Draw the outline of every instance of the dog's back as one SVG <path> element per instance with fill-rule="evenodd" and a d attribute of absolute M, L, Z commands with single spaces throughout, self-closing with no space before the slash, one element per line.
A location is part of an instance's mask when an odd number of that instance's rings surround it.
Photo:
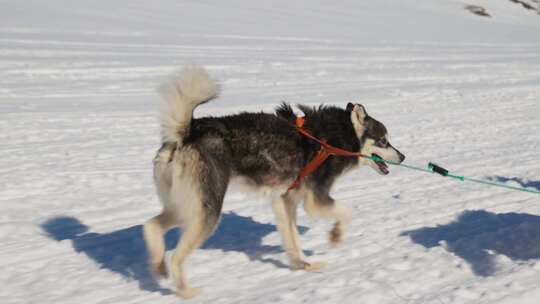
<path fill-rule="evenodd" d="M 305 160 L 302 148 L 302 139 L 291 124 L 285 120 L 275 115 L 262 113 L 243 113 L 235 115 L 220 117 L 209 117 L 192 120 L 190 134 L 184 139 L 184 145 L 191 146 L 217 165 L 222 165 L 229 171 L 231 177 L 242 177 L 248 180 L 254 186 L 273 186 L 289 183 L 302 166 Z"/>

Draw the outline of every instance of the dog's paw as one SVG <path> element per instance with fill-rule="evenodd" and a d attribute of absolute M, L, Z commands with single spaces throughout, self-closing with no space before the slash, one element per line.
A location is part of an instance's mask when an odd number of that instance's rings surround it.
<path fill-rule="evenodd" d="M 327 264 L 324 262 L 312 262 L 300 261 L 296 261 L 298 262 L 291 263 L 291 270 L 295 270 L 316 271 L 324 267 Z"/>
<path fill-rule="evenodd" d="M 340 228 L 339 226 L 335 225 L 331 231 L 329 233 L 329 239 L 332 245 L 335 246 L 339 245 L 342 241 L 343 237 L 343 232 Z"/>
<path fill-rule="evenodd" d="M 311 263 L 306 263 L 308 264 L 304 266 L 304 270 L 309 271 L 314 271 L 319 270 L 327 265 L 326 264 L 325 262 L 309 262 Z"/>
<path fill-rule="evenodd" d="M 152 268 L 153 273 L 159 278 L 164 278 L 164 279 L 168 278 L 168 273 L 165 262 L 161 262 L 160 264 L 153 265 Z"/>
<path fill-rule="evenodd" d="M 180 297 L 184 299 L 189 299 L 201 294 L 203 291 L 203 289 L 201 288 L 185 288 L 177 291 L 176 294 Z"/>

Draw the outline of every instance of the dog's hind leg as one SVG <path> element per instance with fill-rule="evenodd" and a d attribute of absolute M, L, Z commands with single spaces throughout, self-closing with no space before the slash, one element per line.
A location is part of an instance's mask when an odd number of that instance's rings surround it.
<path fill-rule="evenodd" d="M 184 298 L 192 298 L 203 291 L 199 288 L 193 288 L 189 286 L 185 277 L 183 265 L 185 260 L 191 252 L 200 247 L 213 232 L 219 220 L 224 197 L 227 188 L 229 177 L 227 170 L 221 167 L 210 158 L 204 158 L 198 151 L 180 161 L 182 169 L 179 177 L 173 180 L 172 200 L 178 205 L 178 210 L 181 221 L 182 235 L 172 256 L 171 267 L 177 289 L 177 294 Z"/>
<path fill-rule="evenodd" d="M 164 237 L 165 233 L 176 224 L 173 218 L 164 210 L 162 213 L 146 222 L 143 227 L 143 233 L 147 248 L 152 271 L 156 274 L 162 277 L 167 277 L 168 275 L 164 259 L 165 250 Z"/>
<path fill-rule="evenodd" d="M 329 238 L 332 244 L 336 245 L 341 242 L 346 229 L 351 221 L 351 212 L 349 208 L 336 201 L 329 195 L 327 191 L 315 191 L 311 189 L 307 189 L 304 198 L 304 208 L 307 214 L 313 217 L 332 219 L 336 221 L 333 228 L 330 232 Z"/>
<path fill-rule="evenodd" d="M 171 266 L 177 290 L 177 294 L 183 298 L 191 298 L 201 293 L 203 289 L 189 287 L 184 273 L 183 264 L 188 255 L 197 248 L 202 245 L 206 238 L 205 229 L 203 224 L 204 220 L 202 215 L 197 215 L 187 223 L 185 223 L 183 231 L 177 246 L 172 256 Z"/>
<path fill-rule="evenodd" d="M 289 260 L 291 269 L 315 270 L 320 268 L 325 264 L 316 262 L 311 263 L 307 262 L 303 252 L 300 246 L 299 235 L 296 222 L 296 214 L 298 203 L 298 199 L 295 198 L 294 194 L 286 193 L 285 194 L 275 197 L 272 203 L 273 210 L 276 216 L 278 229 L 282 238 L 284 249 L 286 250 Z"/>
<path fill-rule="evenodd" d="M 154 181 L 156 185 L 157 193 L 163 206 L 164 206 L 162 213 L 146 222 L 143 227 L 143 234 L 146 242 L 150 263 L 153 273 L 163 277 L 167 277 L 167 272 L 164 261 L 165 246 L 164 241 L 164 234 L 170 229 L 178 224 L 171 213 L 167 209 L 169 204 L 172 179 L 172 165 L 171 161 L 176 147 L 176 143 L 167 142 L 162 145 L 154 159 Z"/>
<path fill-rule="evenodd" d="M 203 289 L 197 288 L 193 288 L 189 286 L 185 277 L 183 266 L 184 261 L 191 252 L 201 246 L 204 242 L 212 233 L 217 225 L 222 202 L 209 201 L 204 198 L 196 203 L 202 208 L 196 208 L 190 218 L 185 220 L 182 225 L 183 229 L 181 237 L 172 257 L 171 266 L 177 289 L 177 294 L 183 298 L 191 298 L 201 293 Z M 218 209 L 208 210 L 208 206 L 216 206 L 216 202 L 219 205 Z"/>

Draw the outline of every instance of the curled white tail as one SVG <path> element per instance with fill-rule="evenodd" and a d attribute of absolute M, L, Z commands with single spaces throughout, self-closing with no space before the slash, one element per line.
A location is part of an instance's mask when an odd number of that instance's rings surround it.
<path fill-rule="evenodd" d="M 183 138 L 189 130 L 194 109 L 199 105 L 204 103 L 218 96 L 220 89 L 219 85 L 216 81 L 212 80 L 204 68 L 197 66 L 187 66 L 169 77 L 169 79 L 158 89 L 164 100 L 160 118 L 162 131 L 161 132 L 163 142 L 176 142 L 181 144 Z"/>

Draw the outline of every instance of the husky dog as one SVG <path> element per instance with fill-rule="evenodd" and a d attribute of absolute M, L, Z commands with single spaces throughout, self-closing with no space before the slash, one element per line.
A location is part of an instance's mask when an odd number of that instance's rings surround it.
<path fill-rule="evenodd" d="M 318 143 L 300 134 L 294 125 L 296 117 L 290 105 L 283 103 L 274 114 L 262 113 L 242 113 L 231 116 L 192 118 L 195 107 L 218 97 L 220 87 L 203 68 L 191 66 L 172 76 L 160 89 L 165 102 L 161 113 L 162 145 L 154 160 L 154 177 L 158 195 L 163 206 L 162 213 L 144 223 L 144 235 L 149 253 L 150 265 L 156 274 L 163 276 L 168 274 L 164 261 L 165 246 L 163 236 L 171 228 L 180 226 L 183 232 L 172 257 L 171 270 L 180 297 L 189 298 L 199 294 L 201 289 L 189 287 L 183 271 L 183 262 L 192 251 L 200 246 L 213 233 L 219 220 L 224 197 L 231 180 L 239 179 L 254 189 L 263 190 L 270 195 L 283 245 L 293 269 L 313 270 L 322 267 L 323 263 L 307 262 L 299 243 L 299 236 L 296 225 L 296 209 L 301 201 L 308 215 L 335 220 L 335 224 L 330 233 L 330 241 L 335 244 L 340 242 L 350 221 L 350 210 L 332 198 L 329 193 L 334 182 L 342 173 L 359 165 L 368 165 L 383 176 L 389 173 L 387 165 L 364 158 L 336 156 L 331 156 L 316 170 L 303 181 L 300 187 L 287 191 L 289 186 L 308 162 L 313 159 L 320 147 Z M 394 162 L 402 162 L 405 157 L 389 143 L 386 127 L 380 122 L 369 116 L 362 105 L 349 103 L 345 109 L 332 106 L 321 106 L 317 108 L 298 106 L 305 114 L 304 128 L 318 138 L 325 140 L 331 145 L 370 156 L 375 155 Z"/>

